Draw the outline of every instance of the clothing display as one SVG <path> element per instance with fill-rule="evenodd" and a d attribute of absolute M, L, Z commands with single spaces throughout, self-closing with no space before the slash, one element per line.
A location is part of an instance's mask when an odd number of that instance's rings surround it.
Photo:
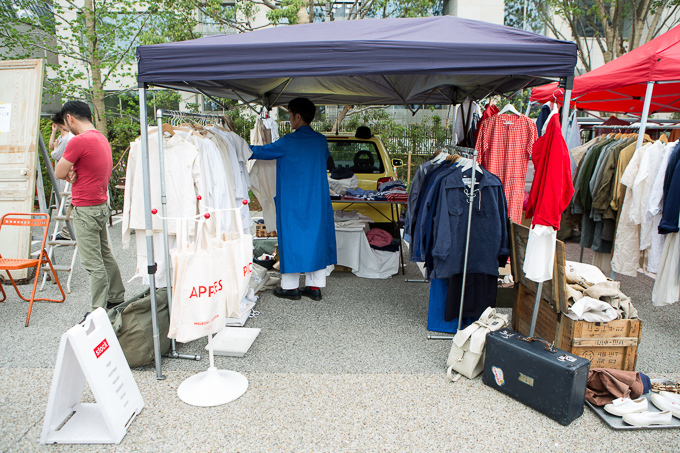
<path fill-rule="evenodd" d="M 250 160 L 248 163 L 248 170 L 252 191 L 262 207 L 264 221 L 268 232 L 276 232 L 276 208 L 274 199 L 276 194 L 276 162 L 269 160 Z M 258 119 L 251 133 L 251 144 L 256 146 L 269 144 L 272 141 L 266 141 L 271 137 L 267 137 L 264 131 L 266 128 L 262 119 Z M 275 132 L 278 140 L 278 128 L 274 127 L 270 129 Z M 269 123 L 275 122 L 271 117 Z"/>
<path fill-rule="evenodd" d="M 447 323 L 458 317 L 461 293 L 469 207 L 469 193 L 471 181 L 471 160 L 458 156 L 450 156 L 441 161 L 436 157 L 420 166 L 416 172 L 409 192 L 405 228 L 405 239 L 410 243 L 409 252 L 412 261 L 425 263 L 427 276 L 433 280 L 444 280 L 436 283 L 437 287 L 447 286 L 447 291 L 431 289 L 429 317 L 445 315 L 443 319 L 428 319 L 428 327 L 438 331 L 450 331 Z M 469 257 L 475 257 L 468 260 L 464 306 L 464 316 L 476 317 L 488 307 L 495 305 L 497 284 L 498 267 L 506 264 L 508 256 L 507 207 L 502 184 L 498 178 L 489 171 L 477 168 L 469 244 Z"/>
<path fill-rule="evenodd" d="M 477 126 L 481 116 L 481 110 L 478 104 L 468 98 L 457 107 L 456 120 L 453 131 L 454 135 L 453 141 L 460 146 L 474 148 Z"/>
<path fill-rule="evenodd" d="M 237 135 L 214 125 L 199 132 L 183 127 L 174 128 L 172 137 L 168 132 L 162 133 L 165 177 L 166 211 L 169 218 L 188 218 L 204 212 L 218 210 L 206 223 L 212 232 L 218 223 L 222 232 L 230 231 L 234 215 L 225 209 L 239 208 L 241 224 L 252 223 L 248 206 L 243 206 L 243 194 L 247 200 L 248 182 L 243 165 L 250 151 L 246 142 Z M 137 269 L 133 278 L 142 276 L 144 284 L 148 284 L 146 247 L 144 246 L 146 230 L 143 199 L 141 144 L 139 139 L 131 144 L 127 163 L 122 226 L 122 240 L 124 249 L 129 247 L 131 231 L 136 230 Z M 160 214 L 161 208 L 160 183 L 160 166 L 158 150 L 159 135 L 155 127 L 149 129 L 149 170 L 152 205 Z M 156 275 L 156 288 L 163 288 L 168 284 L 164 270 L 167 266 L 165 253 L 156 253 L 154 257 L 159 269 Z M 163 222 L 159 216 L 152 216 L 152 228 L 156 250 L 164 250 L 162 236 Z M 167 224 L 167 233 L 170 245 L 176 243 L 177 222 L 171 219 Z M 194 224 L 190 222 L 188 234 L 193 237 Z M 250 231 L 250 227 L 243 226 L 244 230 Z"/>
<path fill-rule="evenodd" d="M 499 178 L 505 191 L 505 196 L 507 200 L 509 216 L 516 223 L 522 223 L 522 212 L 528 163 L 531 155 L 533 144 L 538 139 L 536 125 L 528 116 L 504 113 L 500 113 L 481 121 L 478 128 L 479 133 L 475 148 L 479 151 L 478 161 L 484 169 L 489 171 Z"/>
<path fill-rule="evenodd" d="M 334 211 L 335 223 L 335 234 L 337 246 L 337 264 L 343 266 L 351 268 L 354 275 L 364 278 L 385 279 L 397 273 L 399 268 L 399 249 L 393 250 L 377 250 L 371 246 L 367 234 L 380 235 L 379 231 L 385 231 L 378 229 L 369 229 L 369 224 L 374 221 L 366 216 L 355 211 Z M 392 236 L 385 232 L 391 241 Z"/>
<path fill-rule="evenodd" d="M 574 192 L 571 174 L 571 160 L 566 143 L 562 135 L 558 115 L 555 114 L 547 120 L 546 133 L 535 142 L 532 151 L 532 160 L 534 164 L 535 172 L 533 183 L 527 200 L 525 217 L 532 220 L 532 228 L 529 234 L 524 263 L 524 270 L 526 277 L 533 281 L 539 282 L 551 279 L 554 265 L 554 254 L 557 232 L 560 228 L 560 224 L 562 213 L 568 205 Z"/>
<path fill-rule="evenodd" d="M 666 175 L 677 147 L 677 142 L 667 143 L 661 140 L 645 143 L 637 149 L 637 134 L 610 134 L 600 136 L 583 145 L 573 148 L 571 154 L 577 164 L 577 171 L 574 177 L 575 192 L 572 199 L 571 212 L 582 216 L 580 246 L 591 248 L 594 253 L 593 262 L 606 273 L 612 272 L 635 277 L 641 264 L 644 270 L 653 274 L 660 271 L 666 238 L 660 227 L 664 210 L 664 185 L 667 181 Z"/>

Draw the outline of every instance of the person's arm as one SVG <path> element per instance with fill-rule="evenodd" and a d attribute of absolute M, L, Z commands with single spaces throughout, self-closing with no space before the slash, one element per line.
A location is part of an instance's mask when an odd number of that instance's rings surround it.
<path fill-rule="evenodd" d="M 55 177 L 59 179 L 66 180 L 72 184 L 76 182 L 77 177 L 76 173 L 72 169 L 74 164 L 62 157 L 57 163 L 55 170 Z"/>
<path fill-rule="evenodd" d="M 52 123 L 52 131 L 49 140 L 48 145 L 50 149 L 54 149 L 56 145 L 56 141 L 55 141 L 57 129 L 56 123 Z"/>
<path fill-rule="evenodd" d="M 249 159 L 270 160 L 279 158 L 284 155 L 285 145 L 285 137 L 284 137 L 271 144 L 259 146 L 251 146 L 252 154 Z"/>

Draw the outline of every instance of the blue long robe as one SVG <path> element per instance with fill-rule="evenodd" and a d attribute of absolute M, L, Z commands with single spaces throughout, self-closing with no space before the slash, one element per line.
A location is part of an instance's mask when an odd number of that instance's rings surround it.
<path fill-rule="evenodd" d="M 253 154 L 250 159 L 277 160 L 276 200 L 277 232 L 279 244 L 280 273 L 313 272 L 337 263 L 337 259 L 334 218 L 327 177 L 327 160 L 329 156 L 328 144 L 325 136 L 315 131 L 310 126 L 302 126 L 292 133 L 284 136 L 272 144 L 261 146 L 251 146 Z"/>

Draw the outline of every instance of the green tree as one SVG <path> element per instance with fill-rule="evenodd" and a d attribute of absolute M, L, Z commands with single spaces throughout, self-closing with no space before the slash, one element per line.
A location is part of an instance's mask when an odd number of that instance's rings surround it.
<path fill-rule="evenodd" d="M 195 23 L 192 10 L 183 10 L 180 5 L 174 8 L 163 8 L 162 2 L 141 0 L 126 0 L 113 2 L 105 0 L 85 0 L 81 3 L 65 0 L 42 1 L 34 0 L 0 0 L 0 17 L 2 17 L 0 58 L 26 58 L 44 53 L 56 55 L 58 59 L 49 59 L 47 73 L 50 83 L 45 86 L 47 96 L 57 94 L 67 99 L 84 99 L 92 105 L 96 128 L 107 137 L 108 133 L 105 104 L 107 83 L 118 87 L 125 78 L 134 76 L 135 49 L 137 45 L 198 37 L 193 33 Z"/>
<path fill-rule="evenodd" d="M 675 0 L 506 0 L 506 24 L 517 27 L 523 16 L 518 13 L 523 10 L 523 6 L 526 2 L 530 22 L 542 22 L 552 34 L 560 39 L 573 40 L 579 46 L 579 58 L 586 71 L 594 69 L 591 55 L 594 48 L 600 49 L 607 63 L 653 39 L 665 31 L 680 23 L 680 1 Z"/>

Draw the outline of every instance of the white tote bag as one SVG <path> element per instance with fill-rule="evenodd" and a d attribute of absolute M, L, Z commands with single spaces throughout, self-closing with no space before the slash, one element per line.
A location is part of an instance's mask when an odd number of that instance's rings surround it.
<path fill-rule="evenodd" d="M 227 318 L 238 318 L 242 317 L 241 308 L 241 303 L 249 288 L 252 275 L 253 257 L 253 244 L 252 235 L 244 234 L 241 217 L 240 210 L 228 210 L 233 215 L 230 232 L 222 232 L 220 221 L 221 216 L 217 216 L 216 228 L 217 236 L 211 239 L 213 248 L 227 251 L 228 264 L 223 269 L 223 290 L 226 296 Z"/>
<path fill-rule="evenodd" d="M 495 331 L 508 325 L 508 315 L 497 314 L 495 308 L 489 307 L 482 314 L 479 319 L 466 328 L 456 333 L 452 341 L 452 345 L 447 362 L 447 375 L 451 381 L 458 380 L 462 374 L 471 380 L 482 373 L 484 365 L 486 334 L 491 331 Z M 454 376 L 454 372 L 458 373 Z"/>
<path fill-rule="evenodd" d="M 216 333 L 223 328 L 226 322 L 226 294 L 222 289 L 223 284 L 221 270 L 229 262 L 226 251 L 212 248 L 210 237 L 206 237 L 206 226 L 204 221 L 200 221 L 196 231 L 196 238 L 193 244 L 188 244 L 186 234 L 186 228 L 182 228 L 178 240 L 178 248 L 173 254 L 174 274 L 171 321 L 168 337 L 173 338 L 180 342 L 188 342 L 207 335 Z"/>

